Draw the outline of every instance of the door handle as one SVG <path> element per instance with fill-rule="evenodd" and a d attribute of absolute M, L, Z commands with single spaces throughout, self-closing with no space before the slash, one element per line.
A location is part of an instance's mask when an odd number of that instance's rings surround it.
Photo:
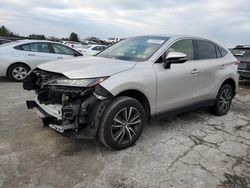
<path fill-rule="evenodd" d="M 35 56 L 35 54 L 28 54 L 28 56 Z"/>
<path fill-rule="evenodd" d="M 57 57 L 57 59 L 63 59 L 63 57 Z"/>
<path fill-rule="evenodd" d="M 224 64 L 219 67 L 221 70 L 222 70 L 226 68 L 225 64 Z"/>
<path fill-rule="evenodd" d="M 191 74 L 197 74 L 201 72 L 198 70 L 198 69 L 194 68 L 191 72 Z"/>

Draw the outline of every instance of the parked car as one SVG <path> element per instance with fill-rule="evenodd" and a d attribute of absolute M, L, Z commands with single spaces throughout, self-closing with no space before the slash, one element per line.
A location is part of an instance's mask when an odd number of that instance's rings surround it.
<path fill-rule="evenodd" d="M 0 46 L 0 76 L 8 76 L 8 78 L 14 81 L 22 81 L 30 70 L 34 69 L 38 65 L 42 63 L 54 60 L 71 58 L 77 56 L 82 56 L 81 53 L 71 48 L 60 43 L 52 42 L 48 41 L 32 40 L 21 40 L 10 43 L 4 44 Z"/>
<path fill-rule="evenodd" d="M 84 56 L 91 56 L 95 55 L 100 52 L 107 48 L 109 46 L 103 45 L 88 45 L 84 46 L 82 48 L 78 48 L 77 50 L 82 53 L 83 53 Z"/>
<path fill-rule="evenodd" d="M 84 45 L 79 42 L 71 41 L 62 41 L 63 44 L 70 47 L 75 49 L 80 48 L 82 48 Z"/>
<path fill-rule="evenodd" d="M 121 40 L 118 38 L 109 38 L 105 41 L 108 43 L 113 44 L 119 42 Z"/>
<path fill-rule="evenodd" d="M 237 91 L 238 86 L 237 59 L 223 46 L 212 41 L 197 37 L 161 35 L 163 36 L 141 36 L 128 38 L 108 48 L 95 56 L 59 61 L 40 65 L 26 77 L 23 87 L 27 90 L 36 90 L 35 101 L 27 101 L 27 108 L 36 108 L 43 119 L 44 124 L 61 133 L 71 132 L 76 134 L 82 131 L 89 134 L 90 138 L 96 138 L 107 147 L 115 150 L 122 149 L 132 146 L 141 135 L 145 123 L 151 119 L 158 119 L 170 114 L 181 112 L 193 108 L 204 106 L 209 106 L 210 111 L 219 116 L 226 114 L 230 108 L 231 102 Z"/>
<path fill-rule="evenodd" d="M 0 39 L 0 45 L 3 44 L 11 42 L 11 40 L 5 39 Z"/>
<path fill-rule="evenodd" d="M 239 45 L 232 49 L 231 51 L 234 55 L 240 62 L 239 66 L 238 67 L 238 72 L 240 76 L 240 79 L 250 79 L 250 45 Z"/>

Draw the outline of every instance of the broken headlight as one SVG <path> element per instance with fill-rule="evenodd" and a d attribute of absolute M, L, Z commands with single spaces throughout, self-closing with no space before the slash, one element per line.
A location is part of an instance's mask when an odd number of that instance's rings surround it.
<path fill-rule="evenodd" d="M 109 77 L 100 77 L 102 78 L 98 78 L 82 79 L 57 79 L 47 82 L 46 85 L 60 86 L 64 86 L 79 87 L 92 87 L 102 82 L 108 78 Z"/>

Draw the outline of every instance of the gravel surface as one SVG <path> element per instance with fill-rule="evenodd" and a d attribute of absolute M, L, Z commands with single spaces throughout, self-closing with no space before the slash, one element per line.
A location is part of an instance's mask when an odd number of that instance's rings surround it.
<path fill-rule="evenodd" d="M 21 84 L 10 82 L 5 79 L 0 79 L 0 187 L 21 187 L 25 188 L 34 187 L 64 187 L 85 188 L 126 187 L 130 188 L 137 187 L 181 187 L 200 188 L 205 187 L 209 188 L 214 187 L 243 188 L 250 187 L 250 81 L 241 81 L 238 96 L 234 99 L 231 111 L 226 116 L 217 117 L 208 113 L 207 109 L 199 109 L 179 115 L 175 117 L 151 123 L 146 126 L 141 137 L 134 146 L 122 151 L 111 151 L 102 146 L 98 142 L 64 137 L 49 128 L 43 128 L 41 121 L 34 111 L 26 110 L 25 100 L 32 99 L 33 93 L 24 91 Z"/>

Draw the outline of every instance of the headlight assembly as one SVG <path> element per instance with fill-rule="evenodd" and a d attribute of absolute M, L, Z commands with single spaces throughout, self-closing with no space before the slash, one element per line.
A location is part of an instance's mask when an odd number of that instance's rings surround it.
<path fill-rule="evenodd" d="M 78 87 L 92 87 L 102 82 L 108 78 L 109 77 L 100 77 L 102 78 L 98 78 L 82 79 L 57 79 L 47 82 L 46 85 L 57 86 L 61 86 Z"/>

